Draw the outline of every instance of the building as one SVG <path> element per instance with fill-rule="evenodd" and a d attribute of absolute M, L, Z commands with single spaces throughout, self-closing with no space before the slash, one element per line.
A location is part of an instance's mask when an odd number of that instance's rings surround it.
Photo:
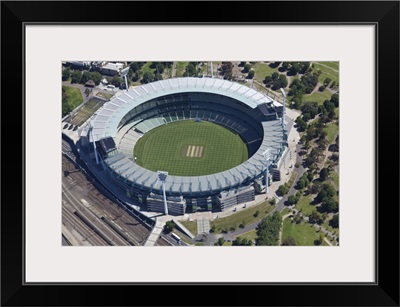
<path fill-rule="evenodd" d="M 121 70 L 123 69 L 124 65 L 123 63 L 112 63 L 110 62 L 102 66 L 102 74 L 112 76 L 119 75 Z"/>
<path fill-rule="evenodd" d="M 165 181 L 165 186 L 169 211 L 180 215 L 187 210 L 224 210 L 234 205 L 254 200 L 255 194 L 260 192 L 262 183 L 265 179 L 266 160 L 263 154 L 268 148 L 270 152 L 270 168 L 268 172 L 273 179 L 282 171 L 282 166 L 287 164 L 291 154 L 288 150 L 286 132 L 282 124 L 281 109 L 282 105 L 262 93 L 243 85 L 223 79 L 189 77 L 163 80 L 143 85 L 121 93 L 102 106 L 92 117 L 93 135 L 89 134 L 89 129 L 82 133 L 81 144 L 88 146 L 90 142 L 97 141 L 107 138 L 113 138 L 116 149 L 102 157 L 101 164 L 109 176 L 133 201 L 145 206 L 150 210 L 163 212 L 163 205 L 160 201 L 163 195 L 162 186 L 157 173 L 144 168 L 136 164 L 132 152 L 137 140 L 143 135 L 156 127 L 175 121 L 190 119 L 199 119 L 216 123 L 239 133 L 247 145 L 250 158 L 241 164 L 223 172 L 202 176 L 168 176 Z"/>

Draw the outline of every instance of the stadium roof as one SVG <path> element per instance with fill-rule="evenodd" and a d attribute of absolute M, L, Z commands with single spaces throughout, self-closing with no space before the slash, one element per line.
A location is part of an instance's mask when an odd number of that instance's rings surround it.
<path fill-rule="evenodd" d="M 268 103 L 279 104 L 271 98 L 255 90 L 244 85 L 226 80 L 213 78 L 202 78 L 187 77 L 183 78 L 173 78 L 150 83 L 123 92 L 104 104 L 100 109 L 96 111 L 91 120 L 93 125 L 93 136 L 96 141 L 109 136 L 114 137 L 117 131 L 118 125 L 123 118 L 130 110 L 147 101 L 163 96 L 177 93 L 192 92 L 203 92 L 212 93 L 229 97 L 238 100 L 252 108 Z"/>
<path fill-rule="evenodd" d="M 245 181 L 260 175 L 265 170 L 266 162 L 263 153 L 267 148 L 271 148 L 271 155 L 273 161 L 279 158 L 282 154 L 281 150 L 283 150 L 282 139 L 283 134 L 281 120 L 277 120 L 262 122 L 264 133 L 262 144 L 255 154 L 246 161 L 235 167 L 222 172 L 203 176 L 174 176 L 168 175 L 165 180 L 166 190 L 168 194 L 180 195 L 214 193 L 231 189 L 240 185 Z M 135 163 L 121 152 L 106 159 L 105 164 L 116 174 L 122 177 L 125 182 L 132 186 L 140 187 L 150 191 L 161 193 L 162 185 L 158 173 L 146 169 Z"/>

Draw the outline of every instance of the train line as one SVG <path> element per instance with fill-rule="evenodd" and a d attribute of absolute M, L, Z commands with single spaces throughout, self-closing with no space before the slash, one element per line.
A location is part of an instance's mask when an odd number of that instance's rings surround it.
<path fill-rule="evenodd" d="M 62 216 L 63 224 L 69 224 L 70 228 L 78 233 L 83 239 L 83 241 L 88 241 L 89 245 L 98 246 L 106 246 L 107 244 L 106 242 L 95 233 L 76 216 L 74 214 L 64 207 L 62 209 Z"/>
<path fill-rule="evenodd" d="M 103 245 L 143 245 L 150 233 L 150 226 L 137 219 L 125 208 L 110 199 L 101 192 L 93 183 L 94 181 L 79 169 L 76 165 L 63 155 L 62 162 L 62 166 L 64 175 L 63 182 L 63 198 L 73 205 L 79 213 L 75 213 L 87 227 L 91 229 L 95 235 L 98 231 L 102 237 Z"/>

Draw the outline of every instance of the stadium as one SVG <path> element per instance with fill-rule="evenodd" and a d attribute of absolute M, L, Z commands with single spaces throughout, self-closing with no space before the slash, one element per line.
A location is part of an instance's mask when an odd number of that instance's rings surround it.
<path fill-rule="evenodd" d="M 165 193 L 169 213 L 178 215 L 199 210 L 224 210 L 228 207 L 254 200 L 256 193 L 262 193 L 266 182 L 273 180 L 279 181 L 281 172 L 292 156 L 287 144 L 287 138 L 283 120 L 284 106 L 266 95 L 244 85 L 226 80 L 206 77 L 200 78 L 185 77 L 157 81 L 124 91 L 98 109 L 81 132 L 80 144 L 90 150 L 92 158 L 106 171 L 108 175 L 132 201 L 151 212 L 164 212 L 165 206 L 163 193 Z"/>

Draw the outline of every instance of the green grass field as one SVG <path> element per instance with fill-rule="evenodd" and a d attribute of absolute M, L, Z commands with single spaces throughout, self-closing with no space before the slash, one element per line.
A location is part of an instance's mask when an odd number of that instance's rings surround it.
<path fill-rule="evenodd" d="M 319 69 L 321 71 L 321 75 L 319 77 L 319 82 L 323 83 L 326 78 L 329 78 L 337 83 L 338 83 L 339 79 L 339 62 L 313 62 L 314 66 L 314 70 L 316 73 Z"/>
<path fill-rule="evenodd" d="M 327 132 L 327 136 L 326 137 L 329 143 L 332 143 L 335 139 L 339 129 L 339 127 L 336 123 L 332 123 L 323 129 Z"/>
<path fill-rule="evenodd" d="M 309 102 L 307 101 L 314 102 L 318 102 L 319 105 L 322 105 L 325 100 L 330 100 L 332 93 L 325 89 L 323 92 L 319 92 L 318 90 L 315 92 L 311 94 L 308 94 L 304 95 L 303 100 L 305 102 Z"/>
<path fill-rule="evenodd" d="M 319 235 L 316 231 L 314 227 L 307 223 L 295 224 L 291 223 L 291 219 L 288 218 L 284 220 L 283 224 L 282 241 L 283 241 L 290 236 L 294 238 L 298 246 L 314 246 L 314 241 L 319 239 Z"/>
<path fill-rule="evenodd" d="M 187 66 L 189 62 L 177 62 L 176 65 L 176 77 L 182 77 L 184 72 L 185 72 L 186 66 Z M 173 77 L 175 77 L 174 75 Z"/>
<path fill-rule="evenodd" d="M 222 218 L 215 219 L 209 224 L 216 227 L 216 233 L 218 233 L 225 228 L 229 229 L 233 226 L 238 228 L 241 223 L 245 222 L 245 226 L 260 220 L 264 217 L 268 215 L 276 206 L 272 205 L 266 201 L 261 204 L 244 209 L 240 209 L 234 214 L 230 216 Z M 259 213 L 256 218 L 254 215 L 258 211 Z"/>
<path fill-rule="evenodd" d="M 97 110 L 104 104 L 104 101 L 97 99 L 91 99 L 75 114 L 71 120 L 71 124 L 75 125 L 80 126 L 88 120 L 94 113 Z"/>
<path fill-rule="evenodd" d="M 249 231 L 235 237 L 235 238 L 239 237 L 244 238 L 248 240 L 254 241 L 257 237 L 257 232 L 254 228 L 254 230 Z"/>
<path fill-rule="evenodd" d="M 80 90 L 77 88 L 67 86 L 63 86 L 63 88 L 66 92 L 68 104 L 69 105 L 74 109 L 78 106 L 83 102 L 83 98 Z"/>
<path fill-rule="evenodd" d="M 150 170 L 155 171 L 159 170 L 168 171 L 170 175 L 183 176 L 200 176 L 220 172 L 231 168 L 242 163 L 248 159 L 247 145 L 243 142 L 239 135 L 219 125 L 208 122 L 196 122 L 192 120 L 185 120 L 171 123 L 155 128 L 144 135 L 137 143 L 134 149 L 134 154 L 139 165 Z"/>
<path fill-rule="evenodd" d="M 180 221 L 180 223 L 186 227 L 192 234 L 196 236 L 197 234 L 197 222 L 189 221 Z"/>
<path fill-rule="evenodd" d="M 278 68 L 272 68 L 266 63 L 258 62 L 257 64 L 253 65 L 252 66 L 252 67 L 255 72 L 255 79 L 256 79 L 262 83 L 266 76 L 271 76 L 273 72 L 278 72 Z"/>
<path fill-rule="evenodd" d="M 296 209 L 299 210 L 301 210 L 303 214 L 308 216 L 309 215 L 316 209 L 315 206 L 310 204 L 313 199 L 315 196 L 308 195 L 306 196 L 302 196 L 299 201 L 296 205 Z"/>

